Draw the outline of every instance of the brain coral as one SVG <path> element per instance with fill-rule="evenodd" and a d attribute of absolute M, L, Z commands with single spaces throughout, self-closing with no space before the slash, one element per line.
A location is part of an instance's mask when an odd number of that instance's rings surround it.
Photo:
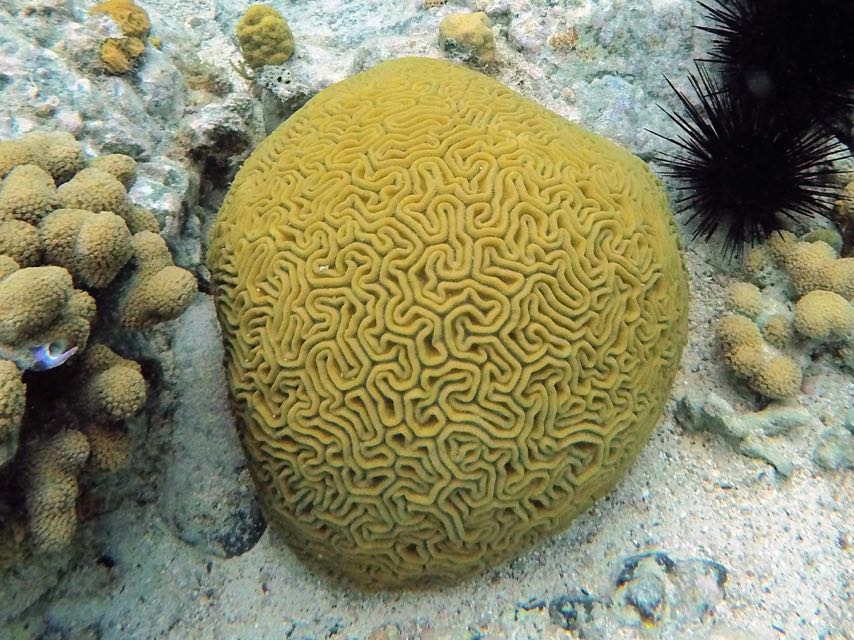
<path fill-rule="evenodd" d="M 446 62 L 407 58 L 385 63 L 324 90 L 269 136 L 245 163 L 231 187 L 212 232 L 209 258 L 226 349 L 229 381 L 241 436 L 268 517 L 299 551 L 368 586 L 421 585 L 478 571 L 561 529 L 614 485 L 634 459 L 662 413 L 687 335 L 687 279 L 672 218 L 658 181 L 638 157 L 568 122 L 483 75 Z"/>

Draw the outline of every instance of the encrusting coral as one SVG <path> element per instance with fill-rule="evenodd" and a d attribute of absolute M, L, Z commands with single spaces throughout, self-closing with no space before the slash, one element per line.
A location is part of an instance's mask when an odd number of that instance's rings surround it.
<path fill-rule="evenodd" d="M 559 530 L 613 486 L 639 453 L 663 411 L 687 335 L 687 277 L 666 195 L 647 165 L 626 150 L 568 122 L 482 74 L 444 61 L 407 57 L 382 64 L 322 91 L 267 138 L 242 166 L 213 226 L 208 258 L 226 348 L 229 382 L 239 428 L 266 514 L 300 552 L 367 586 L 402 586 L 458 578 L 497 563 Z"/>
<path fill-rule="evenodd" d="M 842 246 L 840 238 L 831 229 L 824 232 L 808 234 L 801 240 L 788 231 L 776 232 L 763 244 L 750 250 L 745 257 L 745 268 L 753 283 L 737 282 L 728 288 L 728 307 L 732 313 L 721 319 L 718 325 L 718 336 L 726 361 L 736 374 L 746 379 L 751 388 L 765 398 L 777 400 L 798 396 L 802 375 L 802 366 L 809 362 L 809 354 L 824 346 L 836 350 L 841 366 L 854 370 L 854 258 L 840 258 L 834 246 Z"/>
<path fill-rule="evenodd" d="M 107 70 L 114 74 L 121 74 L 126 73 L 132 69 L 136 61 L 143 53 L 145 49 L 145 40 L 149 33 L 151 25 L 148 15 L 142 8 L 131 0 L 107 0 L 92 7 L 89 12 L 94 15 L 107 14 L 122 32 L 122 37 L 105 39 L 100 48 L 100 54 L 101 60 Z"/>
<path fill-rule="evenodd" d="M 764 460 L 784 476 L 790 475 L 794 469 L 793 463 L 785 456 L 775 440 L 776 436 L 818 421 L 806 409 L 785 405 L 772 405 L 758 412 L 740 413 L 729 403 L 715 393 L 690 392 L 678 398 L 675 416 L 678 422 L 688 430 L 704 430 L 723 436 L 739 453 Z"/>
<path fill-rule="evenodd" d="M 118 154 L 91 159 L 88 166 L 80 144 L 67 134 L 35 132 L 14 140 L 0 142 L 0 170 L 6 176 L 0 188 L 0 447 L 0 484 L 4 497 L 0 510 L 0 531 L 15 538 L 0 541 L 3 560 L 25 557 L 28 551 L 55 551 L 69 544 L 76 527 L 77 476 L 84 470 L 117 471 L 130 455 L 130 436 L 120 423 L 140 410 L 146 401 L 146 386 L 140 365 L 113 352 L 99 340 L 90 340 L 101 301 L 121 301 L 113 331 L 120 326 L 139 328 L 175 318 L 186 309 L 197 289 L 193 274 L 174 265 L 154 214 L 131 203 L 126 192 L 134 180 L 136 161 Z M 25 514 L 14 515 L 15 488 L 21 487 Z M 108 323 L 114 316 L 106 312 L 99 320 L 99 332 L 111 333 Z M 26 536 L 19 540 L 18 521 L 25 523 Z M 24 412 L 24 397 L 37 397 Z M 8 552 L 17 544 L 22 553 Z"/>
<path fill-rule="evenodd" d="M 439 46 L 454 56 L 466 61 L 487 65 L 495 62 L 496 58 L 495 40 L 488 16 L 483 12 L 461 12 L 447 15 L 441 21 L 439 27 Z"/>

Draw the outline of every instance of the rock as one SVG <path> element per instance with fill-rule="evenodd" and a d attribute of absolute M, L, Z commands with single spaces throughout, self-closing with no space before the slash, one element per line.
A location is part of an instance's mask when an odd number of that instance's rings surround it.
<path fill-rule="evenodd" d="M 611 604 L 614 615 L 624 624 L 643 627 L 660 626 L 665 624 L 680 625 L 714 611 L 715 606 L 723 600 L 727 571 L 721 564 L 712 561 L 697 559 L 674 561 L 666 554 L 659 552 L 651 552 L 628 557 L 624 562 L 623 568 L 615 581 L 616 587 Z"/>
<path fill-rule="evenodd" d="M 813 452 L 813 460 L 822 468 L 832 470 L 854 469 L 854 433 L 842 427 L 837 426 L 824 431 L 820 436 Z"/>
<path fill-rule="evenodd" d="M 795 468 L 794 464 L 781 449 L 767 438 L 757 435 L 750 435 L 741 441 L 738 451 L 747 456 L 765 461 L 784 477 L 790 476 L 793 472 Z"/>
<path fill-rule="evenodd" d="M 547 604 L 544 599 L 534 596 L 533 596 L 525 600 L 517 602 L 516 607 L 521 610 L 525 611 L 538 610 L 546 608 Z"/>
<path fill-rule="evenodd" d="M 677 399 L 676 419 L 686 429 L 707 431 L 723 436 L 739 453 L 763 460 L 773 466 L 782 476 L 790 476 L 795 466 L 769 437 L 784 433 L 796 427 L 811 424 L 814 420 L 807 411 L 800 407 L 781 404 L 773 404 L 761 411 L 741 414 L 737 413 L 728 402 L 713 392 L 685 394 Z"/>
<path fill-rule="evenodd" d="M 370 632 L 366 639 L 367 640 L 400 640 L 400 629 L 395 625 L 383 625 L 380 627 L 376 628 Z"/>
<path fill-rule="evenodd" d="M 564 629 L 572 631 L 579 631 L 584 624 L 592 620 L 594 607 L 599 603 L 598 599 L 592 596 L 582 589 L 571 593 L 557 597 L 549 603 L 549 618 L 557 625 Z"/>
<path fill-rule="evenodd" d="M 200 225 L 194 218 L 185 203 L 198 201 L 199 187 L 199 176 L 188 166 L 164 157 L 155 157 L 149 161 L 137 163 L 136 178 L 129 192 L 129 197 L 135 204 L 152 212 L 157 218 L 160 225 L 160 233 L 170 246 L 175 263 L 180 266 L 198 265 L 201 260 L 201 241 L 199 232 L 190 233 Z"/>
<path fill-rule="evenodd" d="M 211 299 L 201 294 L 177 322 L 174 351 L 179 389 L 170 453 L 165 458 L 165 469 L 159 504 L 160 512 L 182 540 L 211 554 L 227 557 L 242 554 L 254 546 L 265 528 L 228 405 L 220 334 Z"/>
<path fill-rule="evenodd" d="M 634 609 L 645 624 L 656 624 L 661 622 L 664 614 L 665 604 L 665 584 L 663 578 L 654 575 L 641 576 L 627 584 L 623 595 L 626 604 Z"/>

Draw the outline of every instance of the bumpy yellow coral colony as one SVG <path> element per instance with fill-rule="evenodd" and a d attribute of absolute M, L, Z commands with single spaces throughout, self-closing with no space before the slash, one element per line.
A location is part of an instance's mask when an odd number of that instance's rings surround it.
<path fill-rule="evenodd" d="M 120 270 L 130 263 L 135 271 L 117 294 L 119 323 L 129 328 L 140 328 L 180 315 L 197 290 L 191 273 L 174 266 L 163 238 L 151 232 L 159 227 L 155 215 L 130 203 L 125 186 L 132 184 L 136 162 L 127 156 L 113 155 L 91 160 L 88 167 L 79 143 L 69 134 L 37 132 L 12 141 L 0 141 L 0 297 L 0 493 L 0 531 L 10 535 L 19 529 L 8 522 L 15 485 L 22 489 L 29 549 L 49 552 L 68 545 L 76 527 L 77 476 L 86 465 L 97 470 L 117 470 L 128 458 L 130 440 L 119 423 L 142 408 L 147 390 L 138 364 L 119 356 L 90 336 L 98 308 L 91 293 L 112 286 Z M 46 368 L 57 365 L 69 374 L 40 388 L 39 373 L 29 378 L 28 387 L 22 382 L 22 370 Z M 9 540 L 0 540 L 3 562 L 9 561 Z M 32 399 L 24 413 L 24 395 Z M 18 453 L 18 434 L 24 439 Z"/>
<path fill-rule="evenodd" d="M 236 28 L 236 33 L 241 52 L 250 68 L 254 69 L 266 65 L 275 65 L 282 64 L 292 56 L 294 46 L 292 33 L 284 17 L 272 7 L 260 4 L 250 6 L 239 22 Z"/>
<path fill-rule="evenodd" d="M 726 361 L 736 374 L 744 378 L 752 389 L 766 398 L 780 400 L 796 397 L 799 393 L 802 379 L 801 364 L 788 352 L 800 352 L 802 361 L 818 345 L 832 344 L 837 346 L 841 364 L 854 370 L 854 258 L 840 258 L 832 245 L 822 240 L 808 241 L 800 240 L 789 231 L 774 233 L 766 243 L 751 250 L 745 257 L 745 267 L 753 283 L 740 282 L 730 285 L 728 292 L 730 314 L 723 317 L 718 326 L 718 335 Z M 814 237 L 824 236 L 838 246 L 843 246 L 839 237 L 813 233 Z M 773 290 L 783 286 L 782 294 L 775 295 Z M 769 292 L 762 291 L 757 284 L 765 287 Z"/>
<path fill-rule="evenodd" d="M 243 442 L 268 516 L 296 548 L 364 584 L 394 586 L 458 577 L 484 568 L 561 529 L 611 487 L 632 462 L 662 413 L 686 338 L 687 282 L 673 221 L 658 181 L 641 161 L 623 149 L 564 120 L 481 74 L 442 61 L 410 58 L 387 62 L 321 92 L 256 149 L 233 183 L 212 232 L 209 258 L 226 346 L 229 379 Z"/>

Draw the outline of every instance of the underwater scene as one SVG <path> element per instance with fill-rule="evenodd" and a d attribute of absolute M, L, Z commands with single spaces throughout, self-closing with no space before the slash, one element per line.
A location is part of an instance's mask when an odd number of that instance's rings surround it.
<path fill-rule="evenodd" d="M 850 0 L 69 0 L 0 0 L 0 640 L 854 640 L 854 2 Z"/>

